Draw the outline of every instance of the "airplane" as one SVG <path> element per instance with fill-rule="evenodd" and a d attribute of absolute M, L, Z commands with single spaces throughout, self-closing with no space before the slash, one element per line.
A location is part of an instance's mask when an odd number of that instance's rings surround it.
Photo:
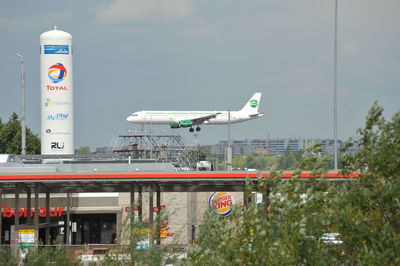
<path fill-rule="evenodd" d="M 189 131 L 194 132 L 193 126 L 197 126 L 195 131 L 200 131 L 201 129 L 199 125 L 221 125 L 231 123 L 237 123 L 257 118 L 263 116 L 264 114 L 258 112 L 258 109 L 262 93 L 256 92 L 249 100 L 240 111 L 166 111 L 148 111 L 144 110 L 133 113 L 126 119 L 129 122 L 142 125 L 147 124 L 169 124 L 170 128 L 183 128 L 190 127 Z M 230 112 L 230 118 L 228 117 Z"/>

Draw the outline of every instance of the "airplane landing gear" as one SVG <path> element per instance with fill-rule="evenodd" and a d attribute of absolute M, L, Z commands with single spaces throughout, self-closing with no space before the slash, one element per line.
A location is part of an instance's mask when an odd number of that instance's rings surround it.
<path fill-rule="evenodd" d="M 202 129 L 200 127 L 196 127 L 196 131 L 200 132 L 199 131 Z"/>
<path fill-rule="evenodd" d="M 194 129 L 192 127 L 188 130 L 191 132 L 194 132 Z"/>

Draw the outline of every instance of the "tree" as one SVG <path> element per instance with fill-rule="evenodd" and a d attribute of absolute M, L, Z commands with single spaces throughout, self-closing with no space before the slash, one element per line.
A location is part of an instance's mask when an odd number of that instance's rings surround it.
<path fill-rule="evenodd" d="M 281 170 L 292 170 L 299 169 L 303 158 L 304 151 L 292 152 L 289 151 L 289 148 L 287 148 L 282 156 L 280 156 L 277 162 L 277 168 Z"/>
<path fill-rule="evenodd" d="M 263 155 L 254 154 L 250 155 L 247 155 L 246 158 L 246 167 L 251 169 L 255 169 L 264 170 L 268 168 L 271 168 L 276 161 L 276 157 L 275 156 L 267 155 Z"/>
<path fill-rule="evenodd" d="M 385 121 L 382 108 L 375 102 L 367 116 L 365 127 L 357 131 L 361 138 L 357 141 L 351 141 L 343 147 L 343 151 L 352 143 L 360 147 L 356 153 L 343 155 L 343 174 L 359 172 L 361 176 L 339 183 L 324 179 L 311 178 L 306 182 L 298 178 L 300 170 L 294 172 L 294 177 L 287 181 L 281 179 L 281 172 L 272 171 L 269 179 L 246 180 L 246 192 L 248 196 L 256 183 L 259 192 L 264 193 L 271 191 L 268 201 L 269 205 L 260 208 L 256 206 L 236 207 L 230 217 L 219 217 L 210 212 L 205 215 L 198 240 L 198 244 L 190 248 L 186 264 L 191 265 L 209 265 L 217 263 L 221 265 L 384 265 L 399 265 L 400 231 L 400 112 L 396 113 L 390 122 Z M 321 169 L 321 161 L 315 160 L 312 154 L 305 154 L 298 166 L 306 166 L 313 170 Z M 326 233 L 336 233 L 338 237 L 334 242 L 326 239 Z"/>
<path fill-rule="evenodd" d="M 140 221 L 137 216 L 135 216 L 134 206 L 138 206 L 139 202 L 135 202 L 131 207 L 127 217 L 123 222 L 115 248 L 106 255 L 100 265 L 108 265 L 112 266 L 119 265 L 173 265 L 178 261 L 177 254 L 181 251 L 181 247 L 177 243 L 178 239 L 176 238 L 169 243 L 156 244 L 158 235 L 161 231 L 162 227 L 167 229 L 168 217 L 173 214 L 168 213 L 167 209 L 163 209 L 158 212 L 153 222 L 147 221 Z M 154 191 L 149 190 L 150 196 Z"/>
<path fill-rule="evenodd" d="M 30 250 L 28 254 L 24 259 L 24 265 L 40 266 L 45 265 L 57 265 L 72 266 L 76 266 L 81 265 L 80 261 L 76 259 L 71 258 L 66 247 L 64 246 L 57 246 L 55 247 L 51 247 L 39 248 L 34 250 Z M 18 265 L 17 263 L 13 265 Z"/>
<path fill-rule="evenodd" d="M 21 154 L 21 127 L 20 122 L 16 113 L 13 113 L 7 123 L 2 124 L 0 120 L 0 153 L 13 154 Z M 33 134 L 29 128 L 26 128 L 26 154 L 39 154 L 41 149 L 40 144 L 40 140 L 37 135 Z"/>
<path fill-rule="evenodd" d="M 232 165 L 234 169 L 238 169 L 238 168 L 242 170 L 242 169 L 247 168 L 246 160 L 246 156 L 234 156 L 232 159 Z"/>
<path fill-rule="evenodd" d="M 88 155 L 86 154 L 91 154 L 90 147 L 86 146 L 82 146 L 78 148 L 75 153 L 77 154 Z"/>
<path fill-rule="evenodd" d="M 310 170 L 324 172 L 328 171 L 328 170 L 333 168 L 332 161 L 332 157 L 330 156 L 324 155 L 320 155 L 321 151 L 322 153 L 323 148 L 320 142 L 319 142 L 314 145 L 308 149 L 307 148 L 306 153 L 302 154 L 302 158 L 300 158 L 298 165 L 299 168 L 303 170 Z"/>
<path fill-rule="evenodd" d="M 256 169 L 260 170 L 271 169 L 272 166 L 276 163 L 277 157 L 273 155 L 265 154 L 251 154 L 247 155 L 237 156 L 233 157 L 233 169 L 237 168 L 244 169 L 246 168 L 251 169 Z"/>
<path fill-rule="evenodd" d="M 200 149 L 199 147 L 197 151 L 198 153 L 198 160 L 201 161 L 205 161 L 211 157 L 211 154 L 209 150 L 202 147 L 200 147 Z"/>
<path fill-rule="evenodd" d="M 336 207 L 340 206 L 335 216 L 337 229 L 341 233 L 344 242 L 343 249 L 343 255 L 346 261 L 355 261 L 359 264 L 370 264 L 395 265 L 400 263 L 400 257 L 398 253 L 400 246 L 400 202 L 399 198 L 400 188 L 400 112 L 396 113 L 388 123 L 383 116 L 383 109 L 376 101 L 369 111 L 364 128 L 358 130 L 361 139 L 352 142 L 361 149 L 355 154 L 346 154 L 343 158 L 344 172 L 360 171 L 362 175 L 357 181 L 347 185 L 349 189 L 340 191 L 336 199 Z M 344 148 L 351 145 L 350 141 Z"/>

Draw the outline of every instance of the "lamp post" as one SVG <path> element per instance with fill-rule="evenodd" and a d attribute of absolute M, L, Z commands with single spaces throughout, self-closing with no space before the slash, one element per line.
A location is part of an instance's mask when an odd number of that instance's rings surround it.
<path fill-rule="evenodd" d="M 226 171 L 232 171 L 232 156 L 231 139 L 231 112 L 229 107 L 228 112 L 228 145 L 226 151 Z"/>
<path fill-rule="evenodd" d="M 335 12 L 334 33 L 334 170 L 337 171 L 338 169 L 338 155 L 337 134 L 337 25 L 338 5 L 338 0 L 335 0 Z"/>
<path fill-rule="evenodd" d="M 24 67 L 24 63 L 23 56 L 15 51 L 16 56 L 20 58 L 21 68 L 21 155 L 25 155 L 26 153 L 26 136 L 25 117 L 25 80 Z"/>

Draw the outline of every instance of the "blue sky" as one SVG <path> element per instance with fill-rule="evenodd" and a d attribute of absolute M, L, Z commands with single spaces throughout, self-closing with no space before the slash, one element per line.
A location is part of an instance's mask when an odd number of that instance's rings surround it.
<path fill-rule="evenodd" d="M 125 118 L 132 112 L 145 109 L 162 110 L 210 110 L 239 109 L 255 91 L 263 92 L 260 110 L 266 114 L 263 118 L 231 126 L 234 139 L 277 137 L 315 137 L 328 138 L 333 136 L 333 52 L 334 0 L 274 0 L 239 1 L 235 0 L 174 0 L 42 1 L 0 1 L 0 118 L 7 120 L 12 112 L 20 112 L 20 64 L 13 51 L 22 53 L 25 59 L 27 98 L 27 126 L 40 136 L 39 35 L 55 26 L 73 35 L 74 55 L 75 147 L 87 145 L 93 148 L 110 144 L 112 138 L 121 133 L 134 132 L 140 128 L 126 122 Z M 383 107 L 388 118 L 400 109 L 400 18 L 398 14 L 400 2 L 396 0 L 339 0 L 338 41 L 338 134 L 341 140 L 356 135 L 356 130 L 363 125 L 367 112 L 373 101 L 378 100 Z M 198 137 L 199 143 L 212 144 L 226 137 L 227 128 L 223 126 L 204 126 Z M 172 132 L 182 133 L 188 144 L 195 140 L 186 128 Z M 171 132 L 166 126 L 153 128 L 153 132 Z"/>

